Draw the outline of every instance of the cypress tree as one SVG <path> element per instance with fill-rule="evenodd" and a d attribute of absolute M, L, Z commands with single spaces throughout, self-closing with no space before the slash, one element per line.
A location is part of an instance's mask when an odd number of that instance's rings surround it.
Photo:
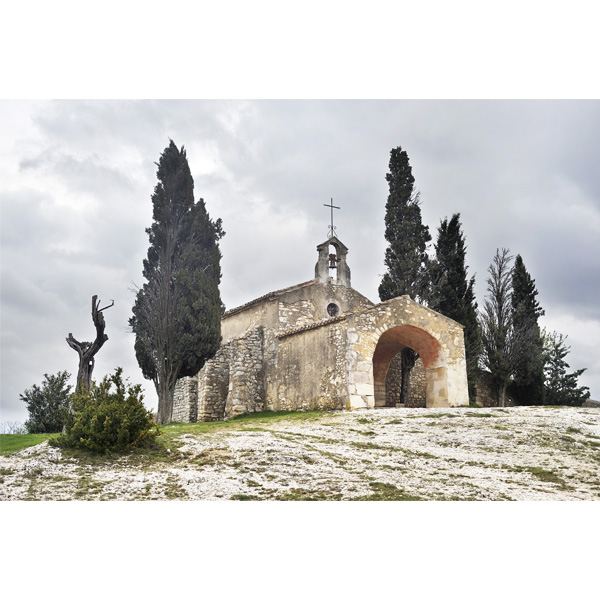
<path fill-rule="evenodd" d="M 386 176 L 389 186 L 389 194 L 386 205 L 385 228 L 385 238 L 389 244 L 385 254 L 385 263 L 387 270 L 379 287 L 379 296 L 382 301 L 407 294 L 417 301 L 424 301 L 427 295 L 428 283 L 428 259 L 426 251 L 427 245 L 431 240 L 428 227 L 422 224 L 419 193 L 414 190 L 414 178 L 407 153 L 400 147 L 391 150 L 389 170 Z"/>
<path fill-rule="evenodd" d="M 150 243 L 147 256 L 143 264 L 143 274 L 147 282 L 138 290 L 130 324 L 135 335 L 135 353 L 144 377 L 154 382 L 158 396 L 158 422 L 162 424 L 170 421 L 172 417 L 173 394 L 177 380 L 182 377 L 195 375 L 208 359 L 215 355 L 221 341 L 220 324 L 222 308 L 218 286 L 221 278 L 219 241 L 223 234 L 220 219 L 212 221 L 207 213 L 203 198 L 195 203 L 193 193 L 194 185 L 184 148 L 178 149 L 172 140 L 158 161 L 157 182 L 152 198 L 153 208 L 153 223 L 147 231 Z"/>
<path fill-rule="evenodd" d="M 535 282 L 526 269 L 521 256 L 517 255 L 513 268 L 512 285 L 512 296 L 511 300 L 513 325 L 515 332 L 517 359 L 513 376 L 513 381 L 510 386 L 510 395 L 520 404 L 531 404 L 536 405 L 543 404 L 544 398 L 544 348 L 538 320 L 545 313 L 536 299 L 538 292 L 535 286 Z"/>
<path fill-rule="evenodd" d="M 465 239 L 461 230 L 460 214 L 453 215 L 449 222 L 447 218 L 441 222 L 435 247 L 435 259 L 431 267 L 432 277 L 432 288 L 430 298 L 430 307 L 463 325 L 469 387 L 469 394 L 473 397 L 476 383 L 479 357 L 481 350 L 481 343 L 479 326 L 477 316 L 477 305 L 474 292 L 475 277 L 467 278 L 467 268 L 465 262 L 466 254 Z"/>
<path fill-rule="evenodd" d="M 414 178 L 407 153 L 400 147 L 390 150 L 389 172 L 385 175 L 389 186 L 389 193 L 386 205 L 385 228 L 385 238 L 389 244 L 385 254 L 385 263 L 387 270 L 379 287 L 379 296 L 382 301 L 407 294 L 416 301 L 425 301 L 429 287 L 427 245 L 431 238 L 428 228 L 422 224 L 419 193 L 414 190 Z M 410 388 L 410 372 L 419 355 L 411 348 L 404 348 L 402 352 L 402 370 L 401 403 L 406 404 Z"/>

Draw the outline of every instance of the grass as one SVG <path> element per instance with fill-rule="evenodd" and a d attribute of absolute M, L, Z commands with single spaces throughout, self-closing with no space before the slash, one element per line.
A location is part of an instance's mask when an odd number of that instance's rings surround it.
<path fill-rule="evenodd" d="M 410 494 L 392 484 L 375 481 L 369 483 L 373 493 L 352 498 L 352 500 L 359 501 L 419 501 L 424 499 L 422 497 Z"/>
<path fill-rule="evenodd" d="M 511 466 L 504 464 L 501 467 L 514 472 L 528 472 L 541 481 L 545 482 L 554 483 L 565 489 L 569 489 L 564 480 L 557 474 L 554 471 L 545 469 L 540 467 L 526 466 Z"/>
<path fill-rule="evenodd" d="M 272 498 L 273 500 L 284 501 L 321 501 L 342 500 L 342 494 L 324 490 L 311 490 L 303 488 L 293 488 L 277 495 Z"/>
<path fill-rule="evenodd" d="M 56 437 L 60 434 L 57 433 L 55 434 L 0 434 L 0 455 L 4 456 L 41 443 L 51 438 Z"/>
<path fill-rule="evenodd" d="M 190 423 L 172 423 L 161 427 L 161 433 L 168 436 L 179 435 L 186 433 L 211 433 L 223 430 L 229 430 L 233 429 L 262 431 L 262 428 L 256 428 L 257 424 L 267 424 L 283 421 L 291 422 L 298 421 L 316 421 L 333 414 L 321 411 L 300 411 L 296 412 L 284 411 L 265 411 L 263 412 L 251 413 L 238 416 L 226 421 L 221 421 Z M 247 422 L 251 427 L 246 427 Z"/>

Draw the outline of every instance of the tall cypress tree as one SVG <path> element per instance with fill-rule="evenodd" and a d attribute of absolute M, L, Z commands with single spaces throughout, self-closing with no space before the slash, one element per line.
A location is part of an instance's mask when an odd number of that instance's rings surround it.
<path fill-rule="evenodd" d="M 385 263 L 387 270 L 379 287 L 379 294 L 382 301 L 407 294 L 417 301 L 425 301 L 429 287 L 427 244 L 431 239 L 428 228 L 422 224 L 419 193 L 414 190 L 414 178 L 407 153 L 400 147 L 390 150 L 389 172 L 385 175 L 389 186 L 389 193 L 386 205 L 385 228 L 385 238 L 389 244 L 385 254 Z M 400 402 L 406 404 L 410 388 L 410 372 L 419 356 L 412 348 L 405 348 L 402 352 L 402 380 Z"/>
<path fill-rule="evenodd" d="M 414 191 L 414 178 L 407 153 L 400 147 L 391 150 L 389 165 L 389 173 L 385 174 L 389 185 L 389 194 L 386 205 L 385 228 L 385 238 L 389 244 L 385 254 L 385 263 L 387 270 L 379 287 L 379 294 L 382 301 L 407 294 L 417 301 L 426 300 L 428 285 L 428 259 L 426 251 L 427 245 L 431 240 L 428 227 L 422 224 L 419 193 Z"/>
<path fill-rule="evenodd" d="M 544 348 L 538 320 L 545 313 L 536 299 L 538 293 L 535 283 L 526 269 L 521 256 L 517 255 L 514 265 L 512 279 L 512 316 L 516 342 L 517 360 L 512 382 L 509 390 L 513 398 L 520 404 L 529 404 L 538 405 L 544 403 Z"/>
<path fill-rule="evenodd" d="M 430 307 L 463 325 L 468 379 L 470 396 L 474 394 L 477 376 L 479 356 L 481 351 L 481 343 L 474 289 L 475 277 L 467 278 L 467 267 L 465 263 L 466 254 L 465 239 L 461 230 L 460 213 L 453 215 L 449 222 L 447 218 L 442 221 L 438 230 L 437 241 L 434 246 L 436 254 L 431 268 L 432 276 L 432 288 L 430 298 Z"/>
<path fill-rule="evenodd" d="M 152 195 L 153 211 L 153 223 L 147 231 L 150 243 L 147 257 L 143 264 L 143 274 L 147 282 L 138 290 L 130 324 L 135 335 L 135 352 L 144 377 L 154 382 L 158 396 L 158 422 L 162 424 L 170 421 L 172 417 L 173 395 L 176 382 L 181 377 L 195 375 L 208 359 L 215 355 L 221 340 L 220 323 L 222 308 L 218 286 L 221 278 L 219 240 L 224 235 L 219 218 L 215 223 L 209 217 L 202 199 L 195 203 L 193 192 L 194 185 L 184 147 L 180 151 L 171 140 L 159 159 L 157 174 L 158 182 Z"/>

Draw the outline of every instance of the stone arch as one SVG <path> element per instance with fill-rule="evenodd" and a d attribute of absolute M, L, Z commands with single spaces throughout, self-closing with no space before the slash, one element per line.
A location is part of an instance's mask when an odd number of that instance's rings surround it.
<path fill-rule="evenodd" d="M 388 406 L 386 390 L 386 377 L 390 364 L 396 355 L 405 348 L 412 348 L 420 355 L 426 370 L 426 407 L 445 405 L 448 399 L 447 371 L 445 363 L 445 357 L 440 342 L 433 336 L 423 329 L 408 325 L 400 325 L 386 329 L 379 338 L 372 356 L 374 389 L 374 407 Z"/>
<path fill-rule="evenodd" d="M 468 396 L 463 328 L 460 324 L 412 300 L 407 295 L 384 302 L 362 312 L 348 315 L 348 348 L 347 355 L 349 408 L 374 408 L 376 404 L 381 405 L 381 382 L 393 357 L 404 347 L 411 347 L 421 355 L 426 372 L 426 407 L 436 407 L 468 405 Z"/>

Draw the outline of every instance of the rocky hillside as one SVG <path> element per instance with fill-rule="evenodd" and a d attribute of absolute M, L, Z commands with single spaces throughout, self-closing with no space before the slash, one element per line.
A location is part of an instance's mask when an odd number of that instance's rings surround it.
<path fill-rule="evenodd" d="M 119 500 L 590 500 L 600 499 L 600 410 L 593 408 L 520 407 L 501 409 L 385 409 L 347 413 L 309 413 L 280 417 L 268 417 L 209 424 L 177 425 L 166 427 L 157 447 L 122 457 L 95 458 L 50 448 L 46 443 L 0 458 L 0 500 L 59 499 Z"/>

